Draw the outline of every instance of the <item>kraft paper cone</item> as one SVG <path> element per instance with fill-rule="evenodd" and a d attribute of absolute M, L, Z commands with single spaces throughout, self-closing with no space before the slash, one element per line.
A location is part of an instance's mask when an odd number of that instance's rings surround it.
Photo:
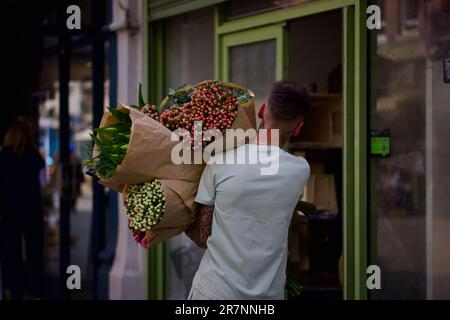
<path fill-rule="evenodd" d="M 114 175 L 108 179 L 101 179 L 100 183 L 121 192 L 125 184 L 136 184 L 141 183 L 155 179 L 178 179 L 193 182 L 198 182 L 204 167 L 204 164 L 174 164 L 171 159 L 171 153 L 173 149 L 179 142 L 177 141 L 171 141 L 172 132 L 158 122 L 136 109 L 121 105 L 117 110 L 128 112 L 132 121 L 130 141 L 126 155 L 122 163 L 118 166 Z M 102 124 L 107 125 L 116 119 L 110 114 L 106 114 L 104 119 L 102 119 Z"/>
<path fill-rule="evenodd" d="M 160 242 L 168 239 L 176 235 L 181 233 L 193 222 L 195 209 L 194 200 L 198 185 L 195 183 L 177 180 L 159 180 L 164 191 L 165 203 L 165 210 L 160 222 L 151 230 L 146 232 L 149 247 L 153 247 Z M 129 185 L 126 185 L 123 191 L 124 193 L 124 201 L 126 200 L 128 192 Z"/>

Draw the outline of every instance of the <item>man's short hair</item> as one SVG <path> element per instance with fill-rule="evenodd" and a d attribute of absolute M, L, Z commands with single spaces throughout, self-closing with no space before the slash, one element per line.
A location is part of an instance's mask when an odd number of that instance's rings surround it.
<path fill-rule="evenodd" d="M 270 113 L 276 120 L 289 121 L 296 119 L 304 118 L 311 104 L 309 95 L 307 90 L 294 82 L 280 81 L 273 84 L 268 101 L 268 106 Z"/>

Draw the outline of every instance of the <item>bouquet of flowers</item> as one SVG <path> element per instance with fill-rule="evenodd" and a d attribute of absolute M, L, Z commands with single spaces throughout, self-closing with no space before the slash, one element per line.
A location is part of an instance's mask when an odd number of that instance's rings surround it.
<path fill-rule="evenodd" d="M 184 87 L 171 91 L 159 106 L 144 103 L 141 92 L 139 96 L 139 105 L 135 106 L 122 105 L 105 113 L 99 128 L 94 129 L 92 155 L 84 164 L 96 173 L 102 184 L 124 193 L 124 203 L 129 219 L 129 226 L 136 240 L 145 247 L 151 247 L 160 242 L 184 231 L 193 220 L 195 209 L 194 200 L 204 163 L 174 163 L 171 158 L 173 150 L 181 142 L 172 140 L 172 134 L 181 130 L 180 139 L 187 135 L 188 149 L 201 150 L 213 143 L 216 150 L 224 150 L 224 136 L 212 142 L 204 139 L 203 134 L 209 130 L 217 130 L 224 135 L 227 129 L 255 129 L 254 96 L 250 90 L 231 83 L 215 81 L 205 81 L 190 87 Z M 246 142 L 238 140 L 238 145 Z"/>

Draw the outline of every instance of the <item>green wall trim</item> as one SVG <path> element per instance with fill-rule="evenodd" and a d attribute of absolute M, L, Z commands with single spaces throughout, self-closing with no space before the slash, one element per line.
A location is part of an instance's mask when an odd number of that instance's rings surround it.
<path fill-rule="evenodd" d="M 161 0 L 147 0 L 148 5 L 147 6 L 147 21 L 154 21 L 166 18 L 202 8 L 209 6 L 215 5 L 222 2 L 227 0 L 183 0 L 173 1 Z"/>
<path fill-rule="evenodd" d="M 368 252 L 369 256 L 368 261 L 369 265 L 378 264 L 378 230 L 377 226 L 378 222 L 377 217 L 378 208 L 377 185 L 377 178 L 378 174 L 376 158 L 369 158 L 369 172 L 368 193 L 369 197 L 367 201 L 369 202 L 369 238 Z M 370 123 L 369 131 L 377 128 L 377 46 L 377 30 L 368 31 L 368 63 L 369 85 L 368 92 L 369 110 L 370 112 L 368 116 Z M 369 290 L 369 299 L 374 300 L 378 299 L 379 290 Z M 371 0 L 368 5 L 375 3 L 377 1 Z"/>
<path fill-rule="evenodd" d="M 344 178 L 344 266 L 345 278 L 344 299 L 367 299 L 366 277 L 368 240 L 367 227 L 368 223 L 367 196 L 367 74 L 367 52 L 365 0 L 360 0 L 353 5 L 343 9 L 344 35 L 344 86 L 346 94 L 344 98 Z"/>
<path fill-rule="evenodd" d="M 353 108 L 354 104 L 354 62 L 355 47 L 353 34 L 354 26 L 354 7 L 347 7 L 343 9 L 343 102 L 343 116 L 344 128 L 343 137 L 344 141 L 343 164 L 343 181 L 344 185 L 343 212 L 343 243 L 344 265 L 344 299 L 354 299 L 354 286 L 355 280 L 353 276 L 354 272 L 354 249 L 352 245 L 354 237 L 354 222 L 353 211 L 354 195 L 353 184 L 354 174 L 353 170 L 354 166 L 354 158 L 352 152 L 354 148 L 354 123 L 355 121 Z"/>
<path fill-rule="evenodd" d="M 311 15 L 342 8 L 352 5 L 359 0 L 317 0 L 306 3 L 289 7 L 283 9 L 279 9 L 257 15 L 235 20 L 224 22 L 217 26 L 216 32 L 219 34 L 224 34 L 262 26 Z"/>
<path fill-rule="evenodd" d="M 355 85 L 355 117 L 358 121 L 355 124 L 355 230 L 355 281 L 357 285 L 355 287 L 355 299 L 367 299 L 366 273 L 368 260 L 367 253 L 368 244 L 367 233 L 368 220 L 367 199 L 367 44 L 366 21 L 366 0 L 361 0 L 356 2 L 355 7 L 355 77 L 356 81 Z"/>
<path fill-rule="evenodd" d="M 146 89 L 146 99 L 155 103 L 160 103 L 164 96 L 165 89 L 164 56 L 164 31 L 162 21 L 155 22 L 145 22 L 144 36 L 147 38 L 144 41 L 145 59 L 144 68 L 144 86 Z M 161 243 L 147 251 L 146 266 L 147 299 L 165 299 L 167 294 L 168 285 L 167 279 L 170 272 L 170 266 L 167 262 L 166 258 L 168 245 Z"/>

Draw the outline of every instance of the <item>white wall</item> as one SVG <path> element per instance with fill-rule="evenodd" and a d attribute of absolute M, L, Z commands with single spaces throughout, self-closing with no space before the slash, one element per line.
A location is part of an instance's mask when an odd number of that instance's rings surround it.
<path fill-rule="evenodd" d="M 118 56 L 118 103 L 133 104 L 137 103 L 137 93 L 138 83 L 143 81 L 144 50 L 143 27 L 143 0 L 121 0 L 120 2 L 129 12 L 129 17 L 133 23 L 137 23 L 140 27 L 138 31 L 133 31 L 121 26 L 125 26 L 126 11 L 119 7 L 119 1 L 113 1 L 113 24 L 119 28 L 116 32 L 117 36 Z M 121 299 L 145 299 L 145 253 L 144 249 L 136 244 L 127 225 L 127 218 L 122 205 L 122 196 L 120 195 L 118 201 L 119 213 L 119 225 L 118 236 L 115 259 L 113 265 L 109 278 L 109 298 L 114 300 Z"/>

